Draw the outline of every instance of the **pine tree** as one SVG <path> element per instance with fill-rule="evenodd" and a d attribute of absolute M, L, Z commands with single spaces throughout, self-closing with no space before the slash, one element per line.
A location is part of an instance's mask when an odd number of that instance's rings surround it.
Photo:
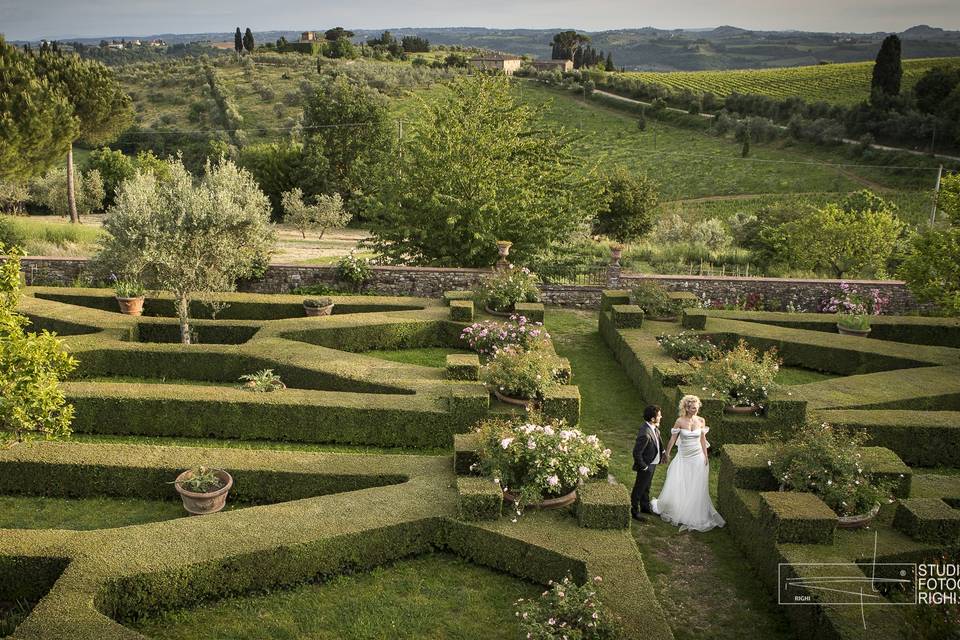
<path fill-rule="evenodd" d="M 250 28 L 248 27 L 245 32 L 242 39 L 242 45 L 245 50 L 249 53 L 253 51 L 255 47 L 255 43 L 253 34 Z"/>
<path fill-rule="evenodd" d="M 902 73 L 901 54 L 901 39 L 895 34 L 885 38 L 877 55 L 872 77 L 871 88 L 874 92 L 878 91 L 888 96 L 896 96 L 900 94 Z"/>
<path fill-rule="evenodd" d="M 238 58 L 238 60 L 243 49 L 243 37 L 239 27 L 237 27 L 235 32 L 234 41 L 234 47 Z"/>
<path fill-rule="evenodd" d="M 614 72 L 616 69 L 613 62 L 612 53 L 608 52 L 606 57 L 605 68 L 606 72 Z"/>

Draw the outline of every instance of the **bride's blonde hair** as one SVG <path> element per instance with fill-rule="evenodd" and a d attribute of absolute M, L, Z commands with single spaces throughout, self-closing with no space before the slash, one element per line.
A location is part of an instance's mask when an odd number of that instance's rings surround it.
<path fill-rule="evenodd" d="M 693 412 L 702 406 L 701 400 L 696 395 L 686 395 L 679 401 L 678 410 L 681 417 Z"/>

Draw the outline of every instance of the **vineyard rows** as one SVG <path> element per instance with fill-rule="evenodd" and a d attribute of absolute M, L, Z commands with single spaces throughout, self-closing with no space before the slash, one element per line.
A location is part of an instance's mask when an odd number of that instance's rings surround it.
<path fill-rule="evenodd" d="M 823 101 L 834 104 L 851 105 L 869 98 L 873 62 L 862 62 L 765 69 L 681 72 L 631 72 L 626 75 L 647 83 L 660 84 L 678 91 L 686 89 L 698 93 L 711 92 L 721 97 L 734 92 L 745 94 L 757 94 L 777 98 L 800 97 L 809 102 Z M 960 57 L 903 60 L 903 89 L 909 89 L 929 69 L 938 66 L 960 67 Z"/>

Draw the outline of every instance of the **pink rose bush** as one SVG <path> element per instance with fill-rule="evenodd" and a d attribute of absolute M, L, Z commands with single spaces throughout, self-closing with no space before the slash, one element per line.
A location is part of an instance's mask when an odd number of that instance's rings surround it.
<path fill-rule="evenodd" d="M 561 582 L 550 581 L 549 588 L 536 599 L 519 599 L 514 603 L 516 608 L 515 614 L 528 640 L 611 640 L 618 636 L 616 624 L 601 602 L 596 591 L 602 580 L 599 575 L 579 586 L 569 573 Z"/>

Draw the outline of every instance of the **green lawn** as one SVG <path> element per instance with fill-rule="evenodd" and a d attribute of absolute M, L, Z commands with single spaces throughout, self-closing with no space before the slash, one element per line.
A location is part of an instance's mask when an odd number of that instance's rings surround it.
<path fill-rule="evenodd" d="M 842 376 L 798 367 L 781 367 L 775 379 L 776 382 L 782 385 L 800 385 L 834 378 Z"/>
<path fill-rule="evenodd" d="M 440 368 L 444 368 L 446 364 L 446 355 L 455 354 L 472 353 L 468 350 L 442 347 L 429 347 L 427 348 L 392 350 L 377 350 L 365 352 L 364 355 L 401 363 Z"/>
<path fill-rule="evenodd" d="M 659 600 L 678 640 L 729 638 L 765 640 L 786 640 L 793 637 L 784 616 L 752 571 L 729 533 L 721 528 L 706 533 L 680 532 L 675 527 L 649 516 L 643 523 L 634 522 L 632 532 L 639 547 Z M 546 326 L 553 336 L 559 354 L 570 359 L 574 373 L 574 383 L 579 385 L 583 400 L 581 427 L 586 433 L 597 433 L 614 452 L 610 471 L 629 488 L 633 484 L 632 445 L 642 420 L 644 401 L 617 363 L 597 332 L 597 318 L 595 312 L 565 311 L 550 308 L 546 315 Z M 651 494 L 658 495 L 667 469 L 658 469 Z M 711 465 L 711 492 L 716 502 L 717 463 Z"/>
<path fill-rule="evenodd" d="M 199 608 L 173 612 L 139 623 L 136 629 L 147 636 L 169 640 L 202 638 L 240 640 L 270 638 L 277 640 L 338 640 L 344 638 L 363 640 L 408 638 L 413 639 L 517 639 L 521 632 L 514 616 L 513 601 L 537 595 L 543 588 L 447 555 L 429 555 L 378 568 L 368 573 L 338 577 L 328 582 L 260 595 L 228 599 Z"/>
<path fill-rule="evenodd" d="M 27 496 L 0 496 L 0 529 L 50 529 L 91 530 L 126 526 L 178 518 L 186 515 L 181 502 L 175 498 L 169 501 L 98 497 L 79 499 L 69 499 Z M 174 490 L 171 485 L 171 497 L 175 497 Z"/>

